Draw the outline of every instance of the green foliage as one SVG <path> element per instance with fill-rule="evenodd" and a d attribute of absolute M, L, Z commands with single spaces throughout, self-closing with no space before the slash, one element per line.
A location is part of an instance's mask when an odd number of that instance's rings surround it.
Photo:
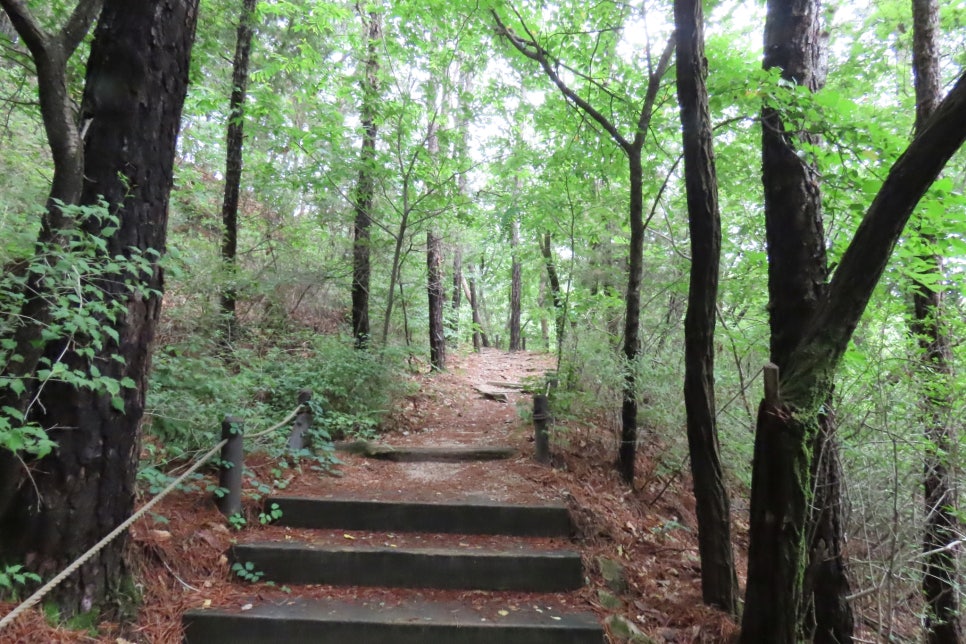
<path fill-rule="evenodd" d="M 38 583 L 42 580 L 37 574 L 27 571 L 22 565 L 8 565 L 0 569 L 0 596 L 6 596 L 12 598 L 17 598 L 19 587 L 24 586 L 29 583 Z"/>
<path fill-rule="evenodd" d="M 36 395 L 47 383 L 56 381 L 109 396 L 115 409 L 123 411 L 122 389 L 132 389 L 136 384 L 129 378 L 119 379 L 103 375 L 94 358 L 123 360 L 111 351 L 120 341 L 115 325 L 126 312 L 128 296 L 148 297 L 155 294 L 144 287 L 139 277 L 153 272 L 154 256 L 130 248 L 127 255 L 108 256 L 107 239 L 117 231 L 118 221 L 104 201 L 92 206 L 58 206 L 71 225 L 54 236 L 56 240 L 37 244 L 32 255 L 16 258 L 14 270 L 5 271 L 0 278 L 0 364 L 14 365 L 24 360 L 13 336 L 21 325 L 37 323 L 21 317 L 30 292 L 43 296 L 49 318 L 39 330 L 40 346 L 59 346 L 57 353 L 42 356 L 34 371 L 21 374 L 16 368 L 4 370 L 0 377 L 0 388 L 27 400 L 25 409 L 7 406 L 0 410 L 0 448 L 41 457 L 49 453 L 54 446 L 40 427 L 27 421 L 27 415 L 36 401 Z M 68 351 L 81 360 L 70 365 L 64 358 Z M 116 284 L 124 287 L 117 293 Z"/>
<path fill-rule="evenodd" d="M 264 575 L 263 571 L 256 570 L 253 562 L 247 561 L 249 562 L 235 562 L 230 569 L 240 578 L 251 583 L 257 583 Z"/>
<path fill-rule="evenodd" d="M 275 522 L 283 516 L 283 512 L 277 503 L 272 503 L 267 512 L 263 512 L 259 514 L 259 520 L 260 524 L 265 525 Z"/>
<path fill-rule="evenodd" d="M 239 513 L 233 513 L 226 518 L 230 527 L 236 530 L 241 530 L 247 525 L 247 521 L 243 514 Z"/>

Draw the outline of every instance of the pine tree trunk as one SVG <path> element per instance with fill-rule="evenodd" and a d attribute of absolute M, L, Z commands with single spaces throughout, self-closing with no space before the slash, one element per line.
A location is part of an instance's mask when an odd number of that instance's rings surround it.
<path fill-rule="evenodd" d="M 359 172 L 356 190 L 353 250 L 353 279 L 351 292 L 352 304 L 351 312 L 353 335 L 356 347 L 362 349 L 368 346 L 370 335 L 369 302 L 371 267 L 370 263 L 372 210 L 374 201 L 376 143 L 378 131 L 376 120 L 376 106 L 379 90 L 379 71 L 378 48 L 382 34 L 381 13 L 370 11 L 367 24 L 365 73 L 362 82 L 362 98 L 361 116 L 363 135 L 361 146 Z"/>
<path fill-rule="evenodd" d="M 564 303 L 560 281 L 553 258 L 551 233 L 545 233 L 540 240 L 540 247 L 546 268 L 555 314 L 554 318 L 556 346 L 558 350 L 562 346 L 565 329 L 565 318 Z"/>
<path fill-rule="evenodd" d="M 462 290 L 463 282 L 462 259 L 462 249 L 458 244 L 454 247 L 453 260 L 453 277 L 450 314 L 447 318 L 448 322 L 447 327 L 449 331 L 449 337 L 453 346 L 457 347 L 460 341 L 460 315 L 463 294 Z"/>
<path fill-rule="evenodd" d="M 107 0 L 97 27 L 88 64 L 83 110 L 91 119 L 86 139 L 83 204 L 93 204 L 103 196 L 120 219 L 118 232 L 106 237 L 105 257 L 129 256 L 131 247 L 150 253 L 152 272 L 129 276 L 148 290 L 132 297 L 117 280 L 100 283 L 108 297 L 123 298 L 127 315 L 113 324 L 120 342 L 107 344 L 94 359 L 104 377 L 133 381 L 133 387 L 123 387 L 117 397 L 123 411 L 116 410 L 109 396 L 51 381 L 43 391 L 36 418 L 59 445 L 56 451 L 35 465 L 32 484 L 19 487 L 17 500 L 0 519 L 0 549 L 13 561 L 24 561 L 44 578 L 49 578 L 129 516 L 133 508 L 139 425 L 143 414 L 149 357 L 161 304 L 162 272 L 154 253 L 163 254 L 176 139 L 188 78 L 189 58 L 197 15 L 197 0 L 161 0 L 156 3 L 136 3 L 125 0 Z M 112 542 L 55 591 L 55 599 L 65 614 L 111 607 L 111 599 L 120 599 L 119 588 L 129 583 L 123 557 L 125 538 Z M 69 367 L 86 369 L 88 359 L 68 352 L 63 356 Z M 90 232 L 97 234 L 102 224 L 92 224 Z"/>
<path fill-rule="evenodd" d="M 224 340 L 229 346 L 237 334 L 236 300 L 237 294 L 235 285 L 237 273 L 238 213 L 241 178 L 243 167 L 243 155 L 245 104 L 249 73 L 249 63 L 254 31 L 252 23 L 257 0 L 244 0 L 238 26 L 233 70 L 226 144 L 227 151 L 224 195 L 222 209 L 223 234 L 221 255 L 228 283 L 224 285 L 220 298 L 220 307 Z"/>
<path fill-rule="evenodd" d="M 730 501 L 724 483 L 717 432 L 714 381 L 714 340 L 721 240 L 717 182 L 713 151 L 711 121 L 708 106 L 702 1 L 698 0 L 676 0 L 674 6 L 677 41 L 677 87 L 682 120 L 685 175 L 691 243 L 691 269 L 688 305 L 685 321 L 685 376 L 684 391 L 689 449 L 695 496 L 704 601 L 734 615 L 738 614 L 738 585 L 731 541 Z"/>
<path fill-rule="evenodd" d="M 429 328 L 430 362 L 433 371 L 443 371 L 446 367 L 446 343 L 443 316 L 445 297 L 442 274 L 442 239 L 430 230 L 427 234 L 427 284 L 429 315 Z"/>

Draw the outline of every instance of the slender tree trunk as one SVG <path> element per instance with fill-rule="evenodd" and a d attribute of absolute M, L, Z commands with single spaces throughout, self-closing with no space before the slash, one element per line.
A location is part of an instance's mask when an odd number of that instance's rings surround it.
<path fill-rule="evenodd" d="M 176 137 L 188 79 L 189 59 L 197 15 L 197 0 L 163 0 L 153 3 L 107 0 L 98 24 L 88 64 L 83 109 L 91 120 L 86 139 L 84 180 L 81 203 L 92 204 L 104 197 L 120 220 L 118 230 L 106 238 L 105 257 L 130 256 L 132 248 L 142 251 L 151 260 L 150 273 L 129 276 L 145 289 L 134 297 L 118 279 L 98 284 L 108 296 L 122 300 L 127 313 L 118 321 L 103 320 L 114 328 L 118 342 L 107 342 L 94 359 L 103 377 L 130 382 L 114 397 L 51 380 L 43 391 L 36 418 L 59 447 L 34 467 L 32 484 L 19 487 L 17 499 L 0 519 L 0 550 L 11 560 L 29 562 L 29 567 L 45 578 L 58 571 L 129 516 L 133 508 L 139 425 L 143 412 L 149 357 L 161 304 L 162 272 L 158 259 L 165 249 L 168 199 L 172 181 Z M 99 607 L 109 610 L 113 601 L 126 596 L 118 592 L 129 584 L 123 557 L 126 542 L 122 536 L 103 549 L 54 591 L 64 615 Z M 87 369 L 92 359 L 68 351 L 63 358 L 70 368 Z M 89 223 L 93 234 L 101 233 L 105 222 Z M 104 87 L 121 87 L 126 90 L 105 95 Z"/>
<path fill-rule="evenodd" d="M 462 270 L 462 249 L 458 244 L 454 247 L 453 256 L 453 279 L 451 301 L 450 314 L 448 317 L 448 328 L 451 341 L 454 347 L 458 345 L 460 338 L 460 314 L 462 302 L 463 275 Z"/>
<path fill-rule="evenodd" d="M 787 410 L 778 402 L 761 406 L 757 431 L 753 479 L 761 472 L 759 487 L 752 490 L 752 521 L 766 522 L 777 515 L 783 517 L 781 526 L 752 526 L 749 550 L 749 570 L 742 642 L 804 638 L 818 642 L 851 641 L 854 624 L 848 601 L 849 587 L 842 550 L 843 526 L 839 518 L 841 480 L 833 469 L 838 463 L 831 418 L 780 422 Z M 820 143 L 818 136 L 786 129 L 778 107 L 767 105 L 762 109 L 762 156 L 769 277 L 769 302 L 772 360 L 784 377 L 791 353 L 800 345 L 810 322 L 825 293 L 827 273 L 819 175 L 814 163 L 800 156 L 803 147 Z M 824 85 L 826 71 L 820 0 L 769 0 L 765 32 L 764 69 L 780 68 L 785 79 L 816 91 Z M 819 398 L 827 405 L 831 399 L 831 382 Z M 808 456 L 823 458 L 824 468 L 808 461 Z M 777 539 L 784 543 L 767 545 L 763 541 Z M 835 591 L 836 597 L 818 595 Z"/>
<path fill-rule="evenodd" d="M 252 22 L 257 0 L 244 0 L 238 26 L 233 70 L 226 144 L 227 151 L 224 195 L 222 209 L 223 234 L 221 254 L 228 282 L 223 288 L 220 298 L 220 307 L 224 340 L 230 345 L 237 334 L 236 297 L 238 222 L 238 211 L 243 159 L 245 104 L 249 73 L 249 63 L 254 31 Z"/>
<path fill-rule="evenodd" d="M 379 12 L 370 12 L 367 23 L 365 72 L 362 81 L 362 100 L 361 117 L 363 132 L 360 154 L 360 166 L 356 190 L 353 250 L 352 314 L 352 327 L 356 347 L 362 349 L 367 348 L 370 336 L 369 299 L 371 267 L 370 263 L 372 210 L 374 202 L 375 183 L 374 179 L 377 135 L 378 131 L 376 107 L 379 94 L 379 71 L 378 44 L 382 36 L 382 18 Z"/>
<path fill-rule="evenodd" d="M 951 342 L 943 323 L 942 292 L 918 280 L 913 286 L 913 321 L 910 327 L 921 351 L 918 380 L 922 387 L 921 420 L 926 445 L 923 474 L 925 523 L 923 540 L 924 560 L 922 589 L 926 604 L 925 637 L 927 644 L 958 644 L 962 638 L 959 610 L 959 581 L 957 548 L 948 547 L 958 539 L 956 478 L 953 458 L 957 441 L 950 400 L 953 383 L 952 354 Z M 941 97 L 940 61 L 938 51 L 939 9 L 937 0 L 913 0 L 913 61 L 916 95 L 916 132 L 920 131 L 935 111 Z M 926 253 L 918 260 L 935 279 L 935 284 L 942 284 L 941 258 L 932 253 Z M 916 227 L 927 248 L 935 243 L 935 238 Z"/>
<path fill-rule="evenodd" d="M 565 330 L 565 319 L 564 300 L 560 282 L 556 267 L 552 250 L 552 238 L 550 232 L 543 235 L 540 241 L 540 247 L 546 268 L 548 281 L 551 293 L 554 309 L 555 335 L 557 350 L 562 346 Z"/>
<path fill-rule="evenodd" d="M 522 285 L 521 264 L 518 253 L 520 241 L 519 221 L 515 218 L 511 225 L 511 252 L 512 256 L 511 271 L 510 306 L 509 331 L 509 351 L 518 351 L 522 349 L 521 327 Z"/>
<path fill-rule="evenodd" d="M 639 348 L 640 302 L 640 291 L 643 274 L 643 241 L 644 233 L 643 210 L 643 186 L 641 152 L 639 146 L 627 149 L 630 180 L 630 218 L 631 236 L 629 254 L 629 272 L 625 303 L 626 309 L 624 337 L 625 374 L 623 386 L 621 439 L 618 454 L 618 470 L 625 483 L 632 484 L 634 480 L 638 430 L 637 425 L 638 404 L 636 371 Z"/>
<path fill-rule="evenodd" d="M 430 230 L 427 234 L 427 280 L 428 288 L 430 362 L 432 371 L 443 371 L 446 367 L 446 342 L 443 315 L 445 296 L 442 274 L 442 239 Z"/>
<path fill-rule="evenodd" d="M 738 614 L 738 585 L 731 541 L 730 498 L 724 484 L 717 430 L 714 383 L 714 340 L 721 240 L 717 182 L 712 140 L 712 131 L 705 78 L 707 73 L 704 44 L 702 0 L 674 0 L 677 53 L 677 85 L 683 134 L 685 176 L 691 243 L 691 269 L 688 306 L 685 321 L 685 377 L 684 390 L 688 440 L 698 523 L 699 550 L 701 559 L 703 600 L 733 615 Z"/>
<path fill-rule="evenodd" d="M 469 293 L 468 298 L 470 301 L 472 315 L 473 335 L 473 344 L 474 352 L 479 353 L 483 346 L 482 339 L 483 335 L 481 318 L 479 314 L 476 280 L 472 274 L 468 281 L 468 287 Z"/>

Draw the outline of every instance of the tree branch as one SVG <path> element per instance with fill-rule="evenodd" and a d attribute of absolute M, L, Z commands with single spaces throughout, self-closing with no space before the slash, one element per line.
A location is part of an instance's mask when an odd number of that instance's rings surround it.
<path fill-rule="evenodd" d="M 793 352 L 782 380 L 786 399 L 794 405 L 824 402 L 809 400 L 812 380 L 801 376 L 815 371 L 820 379 L 828 379 L 842 355 L 901 234 L 915 206 L 952 156 L 966 142 L 966 74 L 963 74 L 942 103 L 891 168 L 883 184 L 866 213 L 831 280 L 825 297 L 821 303 L 802 340 Z"/>
<path fill-rule="evenodd" d="M 0 5 L 8 15 L 12 24 L 35 59 L 46 56 L 50 45 L 50 35 L 40 25 L 23 0 L 0 0 Z"/>
<path fill-rule="evenodd" d="M 105 0 L 80 0 L 74 10 L 72 14 L 58 35 L 59 40 L 64 52 L 65 59 L 69 58 L 89 31 L 95 19 L 99 14 Z"/>
<path fill-rule="evenodd" d="M 645 97 L 634 138 L 633 145 L 638 148 L 643 145 L 653 112 L 654 106 L 663 76 L 670 67 L 671 58 L 675 49 L 675 35 L 672 34 L 659 60 L 657 67 L 649 76 L 647 89 Z"/>
<path fill-rule="evenodd" d="M 497 24 L 497 33 L 505 38 L 519 52 L 526 57 L 538 63 L 546 74 L 566 98 L 596 121 L 624 151 L 629 151 L 632 144 L 625 138 L 621 134 L 610 120 L 563 82 L 556 70 L 560 63 L 555 60 L 551 63 L 550 53 L 538 43 L 528 31 L 530 39 L 526 40 L 517 35 L 505 25 L 495 10 L 490 11 Z"/>

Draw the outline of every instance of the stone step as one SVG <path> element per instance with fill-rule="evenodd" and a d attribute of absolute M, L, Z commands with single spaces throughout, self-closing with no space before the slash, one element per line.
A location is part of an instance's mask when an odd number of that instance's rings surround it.
<path fill-rule="evenodd" d="M 186 644 L 258 644 L 267 643 L 342 644 L 354 642 L 360 644 L 603 644 L 603 630 L 593 614 L 585 613 L 567 613 L 529 607 L 517 611 L 500 608 L 479 609 L 453 603 L 431 602 L 415 602 L 396 607 L 386 607 L 378 603 L 363 603 L 327 600 L 303 600 L 295 599 L 279 604 L 260 604 L 246 611 L 235 609 L 209 609 L 188 611 L 183 618 Z"/>
<path fill-rule="evenodd" d="M 517 450 L 510 446 L 489 446 L 459 445 L 428 447 L 418 446 L 395 446 L 362 440 L 335 443 L 336 450 L 362 455 L 370 458 L 398 462 L 458 462 L 481 461 L 509 459 L 517 455 Z"/>
<path fill-rule="evenodd" d="M 299 528 L 361 530 L 384 532 L 422 532 L 535 537 L 569 537 L 575 532 L 569 513 L 565 505 L 515 505 L 492 502 L 438 503 L 380 501 L 279 496 L 266 500 L 266 509 L 277 504 L 282 514 L 275 524 Z"/>
<path fill-rule="evenodd" d="M 233 545 L 228 555 L 233 563 L 241 563 L 256 573 L 262 573 L 261 580 L 285 584 L 314 584 L 486 590 L 511 590 L 535 592 L 555 592 L 576 589 L 584 583 L 580 555 L 572 551 L 547 551 L 525 550 L 508 551 L 437 548 L 341 547 L 317 546 L 295 542 L 258 542 Z"/>

